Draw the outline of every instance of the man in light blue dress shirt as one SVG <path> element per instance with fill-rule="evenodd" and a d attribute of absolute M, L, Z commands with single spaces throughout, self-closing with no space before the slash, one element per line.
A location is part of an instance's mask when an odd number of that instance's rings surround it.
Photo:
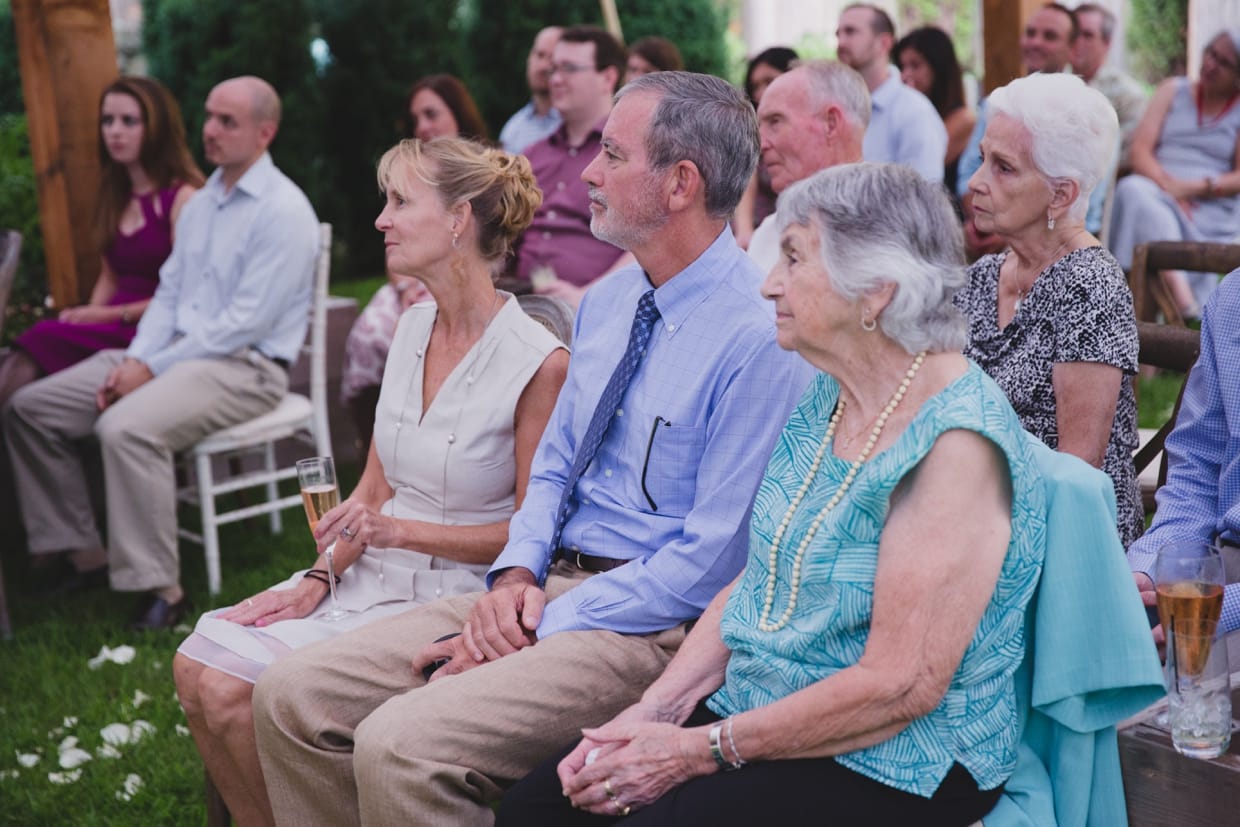
<path fill-rule="evenodd" d="M 135 629 L 174 627 L 189 609 L 179 579 L 174 455 L 217 430 L 251 419 L 275 407 L 287 390 L 287 365 L 297 357 L 306 330 L 318 236 L 317 218 L 303 192 L 276 168 L 266 150 L 279 128 L 280 100 L 270 85 L 256 77 L 240 77 L 219 83 L 207 98 L 203 134 L 206 157 L 218 166 L 206 185 L 186 203 L 176 224 L 173 250 L 160 270 L 160 283 L 127 351 L 106 350 L 68 369 L 27 386 L 13 398 L 4 422 L 31 553 L 67 552 L 79 572 L 106 564 L 114 590 L 146 592 L 133 625 Z M 98 438 L 104 467 L 108 535 L 106 557 L 93 514 L 89 490 L 75 442 L 92 434 Z"/>
<path fill-rule="evenodd" d="M 840 15 L 837 31 L 837 55 L 839 60 L 859 72 L 865 80 L 871 96 L 872 112 L 863 143 L 864 160 L 906 164 L 930 182 L 943 180 L 948 137 L 943 121 L 931 103 L 923 94 L 901 82 L 900 73 L 889 63 L 895 28 L 886 12 L 869 4 L 859 3 L 847 6 Z"/>
<path fill-rule="evenodd" d="M 561 116 L 552 106 L 549 84 L 555 46 L 562 31 L 560 27 L 551 26 L 543 29 L 537 34 L 527 58 L 527 81 L 531 94 L 531 100 L 509 118 L 501 130 L 499 138 L 504 150 L 512 154 L 521 154 L 528 146 L 552 134 L 561 125 Z"/>
<path fill-rule="evenodd" d="M 1222 281 L 1203 309 L 1200 355 L 1188 378 L 1174 429 L 1165 440 L 1168 468 L 1166 483 L 1156 493 L 1157 508 L 1152 525 L 1128 550 L 1128 560 L 1147 606 L 1155 605 L 1154 563 L 1159 547 L 1174 541 L 1220 542 L 1232 574 L 1240 557 L 1240 269 Z M 1232 583 L 1226 587 L 1220 624 L 1228 631 L 1240 628 L 1240 583 Z M 1155 636 L 1162 641 L 1161 627 Z"/>
<path fill-rule="evenodd" d="M 422 824 L 483 824 L 494 818 L 487 803 L 586 726 L 600 724 L 639 698 L 679 646 L 688 625 L 738 573 L 745 558 L 750 504 L 780 429 L 810 379 L 809 366 L 775 343 L 772 309 L 759 296 L 761 274 L 736 244 L 726 224 L 754 169 L 758 148 L 755 112 L 740 93 L 721 79 L 678 71 L 646 75 L 623 88 L 603 131 L 602 149 L 582 175 L 590 188 L 593 232 L 634 254 L 638 263 L 602 279 L 587 292 L 578 313 L 568 376 L 535 456 L 524 501 L 510 523 L 508 543 L 490 571 L 488 593 L 448 598 L 293 653 L 268 668 L 255 687 L 254 714 L 260 755 L 274 811 L 284 823 L 377 823 L 401 813 Z M 613 413 L 597 453 L 569 491 L 567 518 L 555 548 L 561 500 L 575 459 L 618 360 L 628 349 L 636 308 L 650 293 L 659 312 L 635 373 Z M 422 674 L 443 661 L 428 683 Z"/>

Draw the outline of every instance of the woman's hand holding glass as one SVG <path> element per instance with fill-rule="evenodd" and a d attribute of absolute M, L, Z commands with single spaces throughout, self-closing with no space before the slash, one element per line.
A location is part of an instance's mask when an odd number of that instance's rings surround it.
<path fill-rule="evenodd" d="M 337 545 L 334 552 L 335 567 L 338 574 L 359 557 L 367 547 L 384 548 L 399 545 L 396 520 L 361 502 L 350 498 L 326 512 L 320 520 L 314 532 L 318 554 L 323 554 L 333 543 Z"/>

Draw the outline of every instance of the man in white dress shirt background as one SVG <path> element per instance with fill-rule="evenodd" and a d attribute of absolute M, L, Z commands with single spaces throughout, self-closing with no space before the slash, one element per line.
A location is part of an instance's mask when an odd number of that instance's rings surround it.
<path fill-rule="evenodd" d="M 174 455 L 217 430 L 254 418 L 275 407 L 287 390 L 287 365 L 297 356 L 306 332 L 319 227 L 312 207 L 301 190 L 275 167 L 267 151 L 278 130 L 281 101 L 272 86 L 257 77 L 237 77 L 218 84 L 207 97 L 203 135 L 206 158 L 218 166 L 204 187 L 187 202 L 177 222 L 172 253 L 160 270 L 160 283 L 128 350 L 106 350 L 70 368 L 27 386 L 14 397 L 3 421 L 31 554 L 65 553 L 72 565 L 68 579 L 106 567 L 114 590 L 146 592 L 132 626 L 136 630 L 174 627 L 189 609 L 179 578 Z M 108 539 L 106 549 L 100 538 L 78 442 L 93 435 L 97 437 L 103 461 Z"/>

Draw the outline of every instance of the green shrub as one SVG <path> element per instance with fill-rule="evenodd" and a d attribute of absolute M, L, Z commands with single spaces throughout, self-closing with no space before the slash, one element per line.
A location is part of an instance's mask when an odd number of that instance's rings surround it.
<path fill-rule="evenodd" d="M 1188 0 L 1131 0 L 1131 15 L 1127 28 L 1127 40 L 1136 70 L 1148 80 L 1155 83 L 1173 74 L 1183 74 L 1184 70 Z"/>
<path fill-rule="evenodd" d="M 0 0 L 0 115 L 12 113 L 20 113 L 24 111 L 14 25 L 10 0 Z"/>
<path fill-rule="evenodd" d="M 379 156 L 401 138 L 406 95 L 415 80 L 428 73 L 447 72 L 460 75 L 459 36 L 454 15 L 456 0 L 320 0 L 317 12 L 320 37 L 325 41 L 331 56 L 321 69 L 320 90 L 326 114 L 324 128 L 314 137 L 317 150 L 327 162 L 326 178 L 331 181 L 330 197 L 316 203 L 321 219 L 333 222 L 339 240 L 336 271 L 358 276 L 383 270 L 383 245 L 373 223 L 382 206 L 374 173 Z"/>
<path fill-rule="evenodd" d="M 276 88 L 283 101 L 283 120 L 271 152 L 277 165 L 303 189 L 317 208 L 326 189 L 323 172 L 326 162 L 317 139 L 322 126 L 319 96 L 310 49 L 313 15 L 308 0 L 266 0 L 262 2 L 236 3 L 231 0 L 145 0 L 144 9 L 143 45 L 151 75 L 166 84 L 180 103 L 192 148 L 201 160 L 201 130 L 206 96 L 214 85 L 229 77 L 251 74 L 264 78 Z"/>
<path fill-rule="evenodd" d="M 23 239 L 19 269 L 0 328 L 0 343 L 5 344 L 43 314 L 46 291 L 45 261 L 39 219 L 35 179 L 27 131 L 26 116 L 18 114 L 0 114 L 0 229 L 14 229 L 22 233 Z"/>

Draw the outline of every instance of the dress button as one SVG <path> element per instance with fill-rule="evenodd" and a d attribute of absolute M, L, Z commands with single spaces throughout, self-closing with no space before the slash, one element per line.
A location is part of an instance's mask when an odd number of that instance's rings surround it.
<path fill-rule="evenodd" d="M 544 231 L 542 235 L 543 239 L 548 241 L 551 237 L 551 233 L 548 231 Z"/>
<path fill-rule="evenodd" d="M 565 182 L 559 181 L 556 185 L 556 189 L 560 191 L 564 190 L 566 186 Z"/>
<path fill-rule="evenodd" d="M 676 328 L 676 324 L 672 324 L 667 326 L 669 327 L 667 328 L 669 332 L 674 332 Z"/>
<path fill-rule="evenodd" d="M 546 217 L 550 220 L 555 220 L 558 216 L 557 212 L 553 210 L 549 210 Z"/>
<path fill-rule="evenodd" d="M 624 415 L 624 413 L 623 409 L 617 409 L 616 412 L 616 417 L 620 417 Z"/>
<path fill-rule="evenodd" d="M 455 441 L 455 434 L 454 433 L 448 435 L 447 440 L 449 444 L 453 444 Z"/>
<path fill-rule="evenodd" d="M 395 426 L 398 431 L 402 426 L 403 422 L 398 421 Z"/>
<path fill-rule="evenodd" d="M 604 476 L 607 478 L 611 478 L 613 475 L 613 471 L 610 469 L 606 469 L 604 472 Z"/>
<path fill-rule="evenodd" d="M 420 348 L 416 350 L 416 355 L 419 359 L 420 358 L 422 357 L 424 353 L 423 349 Z"/>

